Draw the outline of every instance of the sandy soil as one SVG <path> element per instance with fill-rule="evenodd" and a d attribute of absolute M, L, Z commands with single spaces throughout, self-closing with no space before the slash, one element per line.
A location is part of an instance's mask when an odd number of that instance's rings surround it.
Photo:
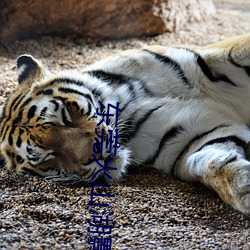
<path fill-rule="evenodd" d="M 216 194 L 199 185 L 184 183 L 167 176 L 151 171 L 137 170 L 133 173 L 127 175 L 121 183 L 106 189 L 109 194 L 115 194 L 115 198 L 109 198 L 105 201 L 110 204 L 108 211 L 113 211 L 112 233 L 113 249 L 217 249 L 250 249 L 250 218 L 234 210 L 222 202 Z M 88 203 L 90 199 L 90 188 L 78 187 L 65 187 L 33 177 L 25 177 L 9 173 L 4 169 L 0 169 L 0 249 L 89 249 L 87 242 L 89 236 L 95 236 L 87 232 L 88 225 L 87 220 L 91 218 L 90 207 Z M 0 106 L 16 84 L 16 74 L 15 61 L 18 55 L 28 53 L 42 60 L 53 71 L 71 68 L 79 69 L 93 62 L 110 54 L 126 49 L 139 47 L 150 44 L 172 45 L 181 44 L 203 45 L 232 36 L 250 32 L 250 0 L 216 0 L 217 13 L 210 21 L 186 26 L 179 33 L 161 35 L 153 38 L 130 39 L 119 41 L 98 41 L 94 43 L 75 37 L 56 38 L 44 37 L 37 40 L 32 40 L 17 42 L 0 47 Z"/>

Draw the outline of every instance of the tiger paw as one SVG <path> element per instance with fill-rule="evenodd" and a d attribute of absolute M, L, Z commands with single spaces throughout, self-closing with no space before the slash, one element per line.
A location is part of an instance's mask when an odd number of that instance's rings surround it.
<path fill-rule="evenodd" d="M 236 152 L 232 151 L 233 152 L 228 152 L 224 154 L 219 153 L 221 154 L 215 158 L 211 163 L 211 167 L 218 171 L 219 170 L 231 162 L 235 161 L 237 158 L 238 154 Z"/>
<path fill-rule="evenodd" d="M 207 184 L 216 191 L 223 200 L 231 206 L 245 214 L 250 214 L 250 162 L 243 159 L 236 159 L 239 157 L 234 157 L 230 156 L 225 162 L 223 166 L 220 163 L 217 167 L 212 164 L 209 167 L 208 175 L 206 177 Z"/>

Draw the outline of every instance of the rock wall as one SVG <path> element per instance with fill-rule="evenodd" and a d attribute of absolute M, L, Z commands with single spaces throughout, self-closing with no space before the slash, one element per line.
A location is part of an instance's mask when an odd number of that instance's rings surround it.
<path fill-rule="evenodd" d="M 0 43 L 10 42 L 14 40 L 51 34 L 55 35 L 76 34 L 85 37 L 96 39 L 132 37 L 138 37 L 144 35 L 154 35 L 163 33 L 167 31 L 174 31 L 180 29 L 183 24 L 198 21 L 205 20 L 215 13 L 215 9 L 212 0 L 109 0 L 25 0 L 0 0 Z"/>

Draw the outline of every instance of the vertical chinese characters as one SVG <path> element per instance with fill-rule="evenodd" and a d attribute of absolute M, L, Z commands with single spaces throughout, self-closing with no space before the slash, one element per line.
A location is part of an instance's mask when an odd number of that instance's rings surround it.
<path fill-rule="evenodd" d="M 109 167 L 108 165 L 113 159 L 116 154 L 119 147 L 118 142 L 118 131 L 117 127 L 118 123 L 118 113 L 122 111 L 119 108 L 119 101 L 116 106 L 109 103 L 105 113 L 100 111 L 99 113 L 99 109 L 96 110 L 97 115 L 102 117 L 101 121 L 97 125 L 98 128 L 104 121 L 108 127 L 111 119 L 115 126 L 115 130 L 108 129 L 108 134 L 103 127 L 100 133 L 97 128 L 95 130 L 96 134 L 99 139 L 95 142 L 93 148 L 94 154 L 94 158 L 96 162 L 101 168 L 92 176 L 92 181 L 98 176 L 100 172 L 104 171 L 103 174 L 110 179 L 113 178 L 105 171 L 110 170 L 118 170 L 114 167 Z M 112 233 L 112 226 L 108 223 L 114 221 L 108 217 L 113 215 L 113 211 L 106 214 L 107 210 L 101 211 L 96 211 L 92 209 L 88 210 L 92 213 L 92 222 L 88 221 L 89 226 L 87 231 L 90 233 L 98 233 L 99 235 L 98 237 L 94 237 L 89 236 L 88 243 L 90 246 L 89 250 L 111 250 L 112 244 L 112 239 L 108 237 L 100 236 L 102 234 L 106 235 Z M 115 195 L 99 193 L 95 193 L 94 190 L 95 187 L 110 187 L 110 185 L 104 184 L 96 184 L 92 183 L 91 192 L 91 200 L 89 204 L 90 206 L 108 207 L 110 204 L 96 203 L 93 201 L 94 196 L 101 197 L 115 197 Z M 103 164 L 99 162 L 99 155 L 103 155 L 105 149 L 105 154 L 109 154 L 109 156 L 105 158 Z M 103 110 L 105 110 L 105 106 L 99 101 L 100 107 Z"/>

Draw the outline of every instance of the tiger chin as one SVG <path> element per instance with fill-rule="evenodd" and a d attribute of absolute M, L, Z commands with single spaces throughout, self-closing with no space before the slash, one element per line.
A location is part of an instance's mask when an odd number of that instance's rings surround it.
<path fill-rule="evenodd" d="M 204 47 L 172 47 L 154 46 L 128 51 L 106 58 L 85 68 L 81 72 L 65 71 L 53 74 L 38 60 L 29 55 L 22 55 L 17 59 L 18 77 L 18 86 L 5 102 L 0 122 L 0 150 L 8 169 L 19 172 L 39 175 L 51 180 L 67 183 L 80 183 L 86 185 L 100 181 L 111 183 L 119 181 L 129 165 L 135 162 L 153 167 L 167 174 L 171 174 L 184 181 L 199 182 L 212 189 L 227 203 L 236 209 L 246 214 L 250 214 L 250 126 L 250 33 L 245 35 L 220 42 Z M 109 141 L 101 141 L 98 135 L 102 130 L 106 136 L 114 131 L 118 129 L 119 138 L 117 152 L 93 151 L 96 142 L 104 149 Z M 104 115 L 109 104 L 115 106 L 118 102 L 120 110 L 117 129 L 113 117 L 110 117 L 110 126 L 101 122 L 102 117 L 98 116 L 97 109 Z"/>

